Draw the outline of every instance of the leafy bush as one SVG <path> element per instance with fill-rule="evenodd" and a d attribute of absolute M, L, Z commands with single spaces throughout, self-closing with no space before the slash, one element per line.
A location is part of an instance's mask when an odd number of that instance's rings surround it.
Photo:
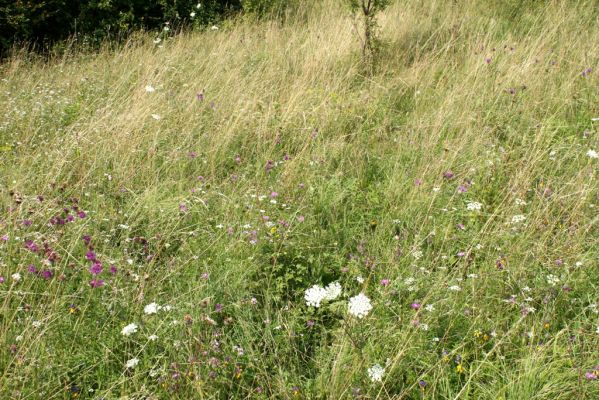
<path fill-rule="evenodd" d="M 210 24 L 232 12 L 241 10 L 240 0 L 204 0 L 200 2 L 196 0 L 88 0 L 84 1 L 66 0 L 46 0 L 42 1 L 26 0 L 20 0 L 0 5 L 0 53 L 4 54 L 15 43 L 27 42 L 34 43 L 37 50 L 43 50 L 55 42 L 74 34 L 88 38 L 93 42 L 98 42 L 107 37 L 121 37 L 136 29 L 156 29 L 169 22 L 176 27 L 186 26 L 192 21 L 198 25 Z"/>

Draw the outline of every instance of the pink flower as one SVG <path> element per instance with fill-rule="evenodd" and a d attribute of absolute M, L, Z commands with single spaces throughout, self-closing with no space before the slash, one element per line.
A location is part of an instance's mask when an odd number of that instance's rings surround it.
<path fill-rule="evenodd" d="M 98 288 L 104 286 L 104 280 L 98 279 L 94 279 L 89 282 L 89 283 L 92 288 Z"/>
<path fill-rule="evenodd" d="M 390 280 L 385 278 L 380 281 L 380 284 L 385 287 L 389 285 L 390 284 Z"/>

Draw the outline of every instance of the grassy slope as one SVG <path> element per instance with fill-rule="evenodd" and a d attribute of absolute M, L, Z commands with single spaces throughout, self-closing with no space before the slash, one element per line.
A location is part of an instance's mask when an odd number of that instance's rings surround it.
<path fill-rule="evenodd" d="M 346 398 L 361 393 L 367 398 L 579 399 L 599 397 L 599 386 L 583 377 L 599 362 L 598 303 L 598 161 L 585 155 L 589 149 L 598 149 L 599 70 L 582 77 L 586 68 L 598 69 L 599 17 L 595 1 L 551 2 L 529 9 L 480 1 L 464 5 L 428 0 L 393 5 L 380 19 L 385 46 L 377 75 L 362 76 L 352 20 L 332 1 L 309 12 L 308 18 L 284 24 L 240 22 L 209 32 L 178 36 L 157 46 L 145 35 L 122 50 L 91 55 L 76 54 L 43 64 L 19 56 L 0 66 L 0 162 L 0 234 L 9 238 L 0 242 L 0 330 L 0 398 L 117 398 L 125 394 L 135 398 Z M 336 280 L 343 284 L 343 298 L 314 310 L 304 305 L 304 289 Z M 362 291 L 371 298 L 375 309 L 362 321 L 347 316 L 347 298 Z M 93 290 L 83 235 L 91 235 L 91 245 L 103 265 L 105 286 Z M 50 219 L 75 203 L 88 215 L 65 225 L 49 225 Z M 370 383 L 365 369 L 376 363 L 386 366 L 383 383 Z M 145 316 L 143 306 L 154 301 L 173 309 Z M 125 338 L 120 330 L 132 321 L 140 325 L 137 333 Z M 29 263 L 54 275 L 48 280 L 27 271 Z M 51 250 L 32 252 L 23 247 L 26 239 Z M 134 370 L 125 370 L 124 363 L 135 356 L 141 361 Z M 466 210 L 468 200 L 483 203 L 480 212 Z M 524 222 L 511 223 L 514 215 L 525 215 Z M 424 305 L 418 312 L 409 307 L 415 301 Z M 43 264 L 53 250 L 59 258 Z M 20 271 L 20 283 L 10 277 Z"/>

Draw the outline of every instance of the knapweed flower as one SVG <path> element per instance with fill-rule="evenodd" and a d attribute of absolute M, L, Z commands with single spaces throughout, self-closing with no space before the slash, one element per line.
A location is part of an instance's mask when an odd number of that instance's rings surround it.
<path fill-rule="evenodd" d="M 352 315 L 360 319 L 366 316 L 372 309 L 372 305 L 370 300 L 367 296 L 361 293 L 349 299 L 348 312 Z"/>
<path fill-rule="evenodd" d="M 129 336 L 136 332 L 137 332 L 138 326 L 137 324 L 133 323 L 131 323 L 123 328 L 121 332 L 121 334 L 125 336 Z"/>
<path fill-rule="evenodd" d="M 326 293 L 325 295 L 325 299 L 330 301 L 334 300 L 339 296 L 340 296 L 342 292 L 342 288 L 339 282 L 331 282 L 325 289 Z"/>
<path fill-rule="evenodd" d="M 327 297 L 327 290 L 318 285 L 314 285 L 305 291 L 304 299 L 305 299 L 307 305 L 317 308 L 320 307 L 320 303 Z"/>
<path fill-rule="evenodd" d="M 140 360 L 137 358 L 132 358 L 126 362 L 126 368 L 128 369 L 132 369 L 136 367 L 139 363 Z"/>
<path fill-rule="evenodd" d="M 96 261 L 89 269 L 89 272 L 93 275 L 99 275 L 103 270 L 102 265 L 101 263 Z"/>
<path fill-rule="evenodd" d="M 104 280 L 100 279 L 94 279 L 89 282 L 89 283 L 92 288 L 98 288 L 104 286 Z"/>
<path fill-rule="evenodd" d="M 157 303 L 153 302 L 144 307 L 144 313 L 148 315 L 155 314 L 157 313 L 160 308 L 160 307 Z"/>
<path fill-rule="evenodd" d="M 372 382 L 381 382 L 385 372 L 385 370 L 381 365 L 377 363 L 370 367 L 367 371 L 369 377 Z"/>

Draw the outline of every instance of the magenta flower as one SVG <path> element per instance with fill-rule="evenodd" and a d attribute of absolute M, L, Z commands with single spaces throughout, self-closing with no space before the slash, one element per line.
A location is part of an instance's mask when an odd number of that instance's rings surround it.
<path fill-rule="evenodd" d="M 86 217 L 86 213 L 83 211 L 78 211 L 77 214 L 80 219 L 84 219 Z"/>
<path fill-rule="evenodd" d="M 220 313 L 221 311 L 222 313 L 223 305 L 219 303 L 218 303 L 215 306 L 215 311 Z"/>
<path fill-rule="evenodd" d="M 303 215 L 299 215 L 297 218 L 298 221 L 300 222 L 304 222 L 305 218 Z"/>
<path fill-rule="evenodd" d="M 385 278 L 380 281 L 380 284 L 384 287 L 388 286 L 390 284 L 390 280 Z"/>
<path fill-rule="evenodd" d="M 30 226 L 31 226 L 32 222 L 31 220 L 24 220 L 23 223 L 23 225 L 27 227 Z"/>
<path fill-rule="evenodd" d="M 25 248 L 34 253 L 38 252 L 39 248 L 32 240 L 26 240 L 25 243 Z"/>
<path fill-rule="evenodd" d="M 98 288 L 104 286 L 104 280 L 98 279 L 94 279 L 89 282 L 89 283 L 92 288 Z"/>
<path fill-rule="evenodd" d="M 0 284 L 4 283 L 5 282 L 5 278 L 2 276 L 0 276 Z"/>
<path fill-rule="evenodd" d="M 84 235 L 82 238 L 83 241 L 86 246 L 90 246 L 89 245 L 91 241 L 91 236 L 87 235 Z"/>
<path fill-rule="evenodd" d="M 91 250 L 86 253 L 86 259 L 90 261 L 96 262 L 97 261 L 96 254 L 92 251 Z"/>
<path fill-rule="evenodd" d="M 449 170 L 443 173 L 443 177 L 448 180 L 453 179 L 455 175 L 454 174 L 451 170 Z"/>
<path fill-rule="evenodd" d="M 5 242 L 7 242 L 9 240 L 9 236 L 5 234 L 6 235 L 3 235 L 0 239 Z"/>
<path fill-rule="evenodd" d="M 117 273 L 117 268 L 113 265 L 111 265 L 110 268 L 110 272 L 113 276 L 114 275 Z"/>
<path fill-rule="evenodd" d="M 89 272 L 93 275 L 95 276 L 100 274 L 103 270 L 102 264 L 99 262 L 97 261 L 89 268 Z"/>
<path fill-rule="evenodd" d="M 592 372 L 586 372 L 585 374 L 585 378 L 588 380 L 597 380 L 598 378 L 596 373 Z"/>
<path fill-rule="evenodd" d="M 28 267 L 28 272 L 33 273 L 37 273 L 37 271 L 36 267 L 32 264 L 31 263 Z"/>
<path fill-rule="evenodd" d="M 53 274 L 53 272 L 49 270 L 45 270 L 41 272 L 41 277 L 46 280 L 48 280 L 52 278 Z"/>
<path fill-rule="evenodd" d="M 420 303 L 419 303 L 416 302 L 412 303 L 410 307 L 415 310 L 416 310 L 420 309 L 421 305 Z"/>

